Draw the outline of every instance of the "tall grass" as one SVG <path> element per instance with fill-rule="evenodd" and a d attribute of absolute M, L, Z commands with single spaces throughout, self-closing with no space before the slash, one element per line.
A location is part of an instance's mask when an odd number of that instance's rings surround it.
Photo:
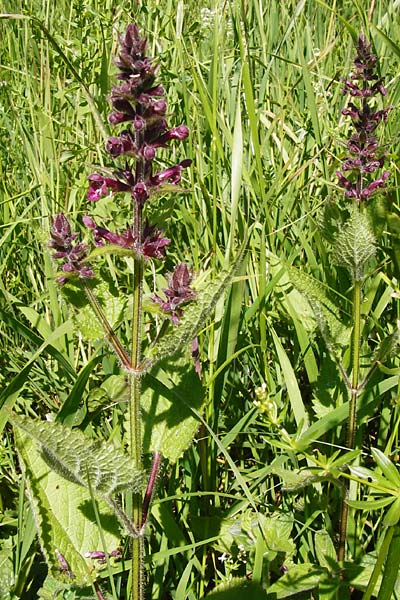
<path fill-rule="evenodd" d="M 86 341 L 76 327 L 74 313 L 58 292 L 47 244 L 50 216 L 61 211 L 78 223 L 86 210 L 87 177 L 93 164 L 100 164 L 107 128 L 107 97 L 117 39 L 127 23 L 135 20 L 148 37 L 151 54 L 158 55 L 171 111 L 191 128 L 188 154 L 193 160 L 189 192 L 157 208 L 167 222 L 171 218 L 172 258 L 191 262 L 195 269 L 221 269 L 228 264 L 235 247 L 250 232 L 245 262 L 228 295 L 218 303 L 213 319 L 200 335 L 201 359 L 207 400 L 196 440 L 175 467 L 165 464 L 158 486 L 147 543 L 148 597 L 154 599 L 197 600 L 233 577 L 253 577 L 271 598 L 284 598 L 299 591 L 306 598 L 350 597 L 331 549 L 337 541 L 343 472 L 358 482 L 348 530 L 346 575 L 357 598 L 367 587 L 377 558 L 383 563 L 387 527 L 384 509 L 377 504 L 370 512 L 356 507 L 357 501 L 377 500 L 364 468 L 376 469 L 371 447 L 378 448 L 396 464 L 398 458 L 399 360 L 395 353 L 374 371 L 357 414 L 357 464 L 349 471 L 345 466 L 354 456 L 335 465 L 345 441 L 348 397 L 339 370 L 321 337 L 310 303 L 293 284 L 297 270 L 318 280 L 336 308 L 343 327 L 350 328 L 351 284 L 344 270 L 332 264 L 328 237 L 343 198 L 334 174 L 345 154 L 347 125 L 340 112 L 343 105 L 341 77 L 348 75 L 354 53 L 352 35 L 363 30 L 372 41 L 388 88 L 388 103 L 394 107 L 383 135 L 392 169 L 386 207 L 373 215 L 382 232 L 375 270 L 366 282 L 362 307 L 364 344 L 361 349 L 363 374 L 369 370 L 371 352 L 394 328 L 399 315 L 399 277 L 398 118 L 400 38 L 396 0 L 374 2 L 368 8 L 356 1 L 317 1 L 173 2 L 169 0 L 125 3 L 95 1 L 48 2 L 3 0 L 1 26 L 0 149 L 1 170 L 0 223 L 0 356 L 1 492 L 0 598 L 36 598 L 46 570 L 36 541 L 34 523 L 23 490 L 7 413 L 16 403 L 31 415 L 55 415 L 67 402 L 71 423 L 117 436 L 118 418 L 111 392 L 98 407 L 95 391 L 102 383 L 100 366 L 107 377 L 119 371 L 103 340 Z M 114 573 L 116 597 L 124 597 L 124 567 Z M 380 598 L 399 597 L 399 582 L 395 587 Z M 342 357 L 346 368 L 350 363 L 350 351 Z M 290 578 L 291 569 L 297 578 L 297 589 Z M 378 595 L 381 573 L 372 594 Z"/>

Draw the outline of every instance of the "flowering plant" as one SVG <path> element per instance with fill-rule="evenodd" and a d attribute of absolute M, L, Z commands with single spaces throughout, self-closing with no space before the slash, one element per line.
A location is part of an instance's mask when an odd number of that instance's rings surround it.
<path fill-rule="evenodd" d="M 120 49 L 116 62 L 118 83 L 112 88 L 110 96 L 112 111 L 109 117 L 110 125 L 125 128 L 107 140 L 105 149 L 110 158 L 123 163 L 108 170 L 107 177 L 98 171 L 89 176 L 88 200 L 92 204 L 101 200 L 105 203 L 118 194 L 129 197 L 129 219 L 125 230 L 113 231 L 88 214 L 83 217 L 83 224 L 92 232 L 95 248 L 91 253 L 88 243 L 79 240 L 66 216 L 59 212 L 51 221 L 50 247 L 53 259 L 62 265 L 55 279 L 61 287 L 72 283 L 85 292 L 88 301 L 122 367 L 118 381 L 127 391 L 127 409 L 122 409 L 126 435 L 117 450 L 109 442 L 90 442 L 83 434 L 56 423 L 33 422 L 14 416 L 13 425 L 23 432 L 28 441 L 22 443 L 21 452 L 30 470 L 30 453 L 24 452 L 24 444 L 38 442 L 41 448 L 40 465 L 47 478 L 64 478 L 82 487 L 80 503 L 101 499 L 100 513 L 111 511 L 122 527 L 130 542 L 124 555 L 119 545 L 121 535 L 117 524 L 113 523 L 111 536 L 100 535 L 88 548 L 86 539 L 80 548 L 50 520 L 52 539 L 42 537 L 43 550 L 53 571 L 77 585 L 92 584 L 99 600 L 105 597 L 96 576 L 103 563 L 131 557 L 132 563 L 127 593 L 135 600 L 144 598 L 144 535 L 158 473 L 163 457 L 175 462 L 191 441 L 199 425 L 195 410 L 202 407 L 201 368 L 197 335 L 221 295 L 230 283 L 240 260 L 201 289 L 192 288 L 193 271 L 181 261 L 166 275 L 167 287 L 151 296 L 153 311 L 165 316 L 165 321 L 145 350 L 143 342 L 144 288 L 147 264 L 152 261 L 163 261 L 171 241 L 157 225 L 150 222 L 149 206 L 155 193 L 179 191 L 183 170 L 190 166 L 191 160 L 186 158 L 175 165 L 159 169 L 155 165 L 157 149 L 167 147 L 171 141 L 183 141 L 189 136 L 189 128 L 185 125 L 169 128 L 167 124 L 167 107 L 164 88 L 156 82 L 156 66 L 146 54 L 146 43 L 135 24 L 130 24 L 120 39 Z M 130 350 L 126 349 L 126 340 L 119 337 L 98 294 L 104 271 L 95 269 L 94 263 L 102 253 L 128 258 L 133 263 L 132 292 L 131 313 Z M 161 361 L 165 362 L 190 343 L 194 365 L 179 368 L 178 374 L 186 381 L 192 377 L 189 396 L 178 406 L 171 401 L 171 394 L 152 391 L 145 374 Z M 176 369 L 172 368 L 171 381 L 174 396 L 179 396 L 180 382 Z M 149 475 L 144 474 L 143 452 L 152 452 L 153 458 Z M 77 507 L 68 507 L 77 522 L 86 527 L 85 516 L 75 514 Z M 34 509 L 45 501 L 46 492 L 41 490 L 42 497 Z M 147 429 L 143 435 L 142 419 Z M 125 505 L 132 505 L 130 515 Z"/>

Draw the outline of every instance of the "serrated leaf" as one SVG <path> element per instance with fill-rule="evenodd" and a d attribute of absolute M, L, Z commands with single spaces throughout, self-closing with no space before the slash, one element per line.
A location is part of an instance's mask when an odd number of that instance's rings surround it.
<path fill-rule="evenodd" d="M 384 362 L 396 349 L 399 345 L 400 341 L 400 329 L 399 324 L 397 322 L 395 330 L 392 334 L 384 338 L 381 342 L 377 352 L 375 356 L 375 360 L 379 362 Z"/>
<path fill-rule="evenodd" d="M 200 381 L 193 367 L 182 357 L 177 360 L 162 363 L 144 378 L 141 405 L 144 435 L 143 440 L 143 452 L 159 452 L 173 463 L 176 462 L 193 440 L 195 433 L 201 423 L 192 410 L 201 411 L 204 394 Z"/>
<path fill-rule="evenodd" d="M 367 216 L 354 207 L 348 220 L 337 237 L 334 249 L 333 257 L 333 261 L 337 264 L 346 268 L 354 281 L 362 281 L 364 277 L 364 272 L 366 264 L 375 254 L 376 250 L 376 240 Z"/>
<path fill-rule="evenodd" d="M 93 560 L 85 557 L 86 553 L 95 550 L 112 551 L 120 545 L 120 527 L 117 519 L 103 501 L 98 501 L 98 509 L 102 531 L 107 549 L 103 548 L 100 533 L 97 527 L 91 496 L 87 490 L 68 481 L 50 469 L 42 458 L 34 440 L 21 429 L 16 429 L 15 436 L 17 449 L 26 482 L 28 496 L 34 517 L 42 550 L 53 576 L 65 584 L 80 586 L 89 585 L 96 577 L 95 566 Z M 63 557 L 68 566 L 68 573 L 63 571 L 58 555 Z"/>
<path fill-rule="evenodd" d="M 92 590 L 87 588 L 71 589 L 71 585 L 56 579 L 50 574 L 46 578 L 42 586 L 38 591 L 38 598 L 41 600 L 95 600 Z"/>
<path fill-rule="evenodd" d="M 340 318 L 340 312 L 338 306 L 327 296 L 326 289 L 318 280 L 299 269 L 271 255 L 271 271 L 276 274 L 281 273 L 279 284 L 283 292 L 283 304 L 290 302 L 299 319 L 307 330 L 312 332 L 318 326 L 328 347 L 333 350 L 347 345 L 352 331 L 342 324 Z"/>
<path fill-rule="evenodd" d="M 237 515 L 221 519 L 217 517 L 193 519 L 195 533 L 201 539 L 204 534 L 206 522 L 208 535 L 219 536 L 218 542 L 214 542 L 214 546 L 222 552 L 234 554 L 236 548 L 242 548 L 247 552 L 255 551 L 258 535 L 261 530 L 266 543 L 268 560 L 272 560 L 278 552 L 288 555 L 292 555 L 296 549 L 291 537 L 294 521 L 293 515 L 289 513 L 277 512 L 270 515 L 257 514 L 250 509 Z"/>
<path fill-rule="evenodd" d="M 13 554 L 13 544 L 11 538 L 2 538 L 2 546 L 0 552 L 0 600 L 9 600 L 10 596 L 10 593 L 15 582 Z"/>
<path fill-rule="evenodd" d="M 113 494 L 128 488 L 135 492 L 139 492 L 142 485 L 143 476 L 133 465 L 131 458 L 122 451 L 107 443 L 99 440 L 94 441 L 88 438 L 80 431 L 72 430 L 57 423 L 35 421 L 26 417 L 13 415 L 10 420 L 16 426 L 24 431 L 39 444 L 43 460 L 56 472 L 67 480 L 84 487 L 89 488 L 89 482 L 94 493 L 101 497 L 109 497 Z"/>
<path fill-rule="evenodd" d="M 235 262 L 229 270 L 223 270 L 219 276 L 213 281 L 206 284 L 203 288 L 199 290 L 196 299 L 185 310 L 184 316 L 181 319 L 179 324 L 153 348 L 147 354 L 143 362 L 146 365 L 153 365 L 165 358 L 173 356 L 184 346 L 191 342 L 210 317 L 215 306 L 220 297 L 230 284 L 234 276 L 240 267 L 244 254 L 245 245 L 244 244 Z"/>

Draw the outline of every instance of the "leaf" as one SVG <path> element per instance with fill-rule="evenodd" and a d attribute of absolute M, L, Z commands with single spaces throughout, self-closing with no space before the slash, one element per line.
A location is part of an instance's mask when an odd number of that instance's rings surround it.
<path fill-rule="evenodd" d="M 267 548 L 266 559 L 273 560 L 278 552 L 291 556 L 295 552 L 295 546 L 291 537 L 294 521 L 293 517 L 290 513 L 276 512 L 269 515 L 258 514 L 249 508 L 236 516 L 224 518 L 208 517 L 192 518 L 192 524 L 197 537 L 203 540 L 204 534 L 219 537 L 218 541 L 213 545 L 220 551 L 234 555 L 238 548 L 242 548 L 247 552 L 255 551 L 258 534 L 262 533 Z"/>
<path fill-rule="evenodd" d="M 46 578 L 42 586 L 38 591 L 38 598 L 41 600 L 92 600 L 93 596 L 92 588 L 80 588 L 71 589 L 71 584 L 66 583 L 56 579 L 50 574 Z"/>
<path fill-rule="evenodd" d="M 299 269 L 281 260 L 275 256 L 271 255 L 271 272 L 276 274 L 281 273 L 279 284 L 283 294 L 282 301 L 283 305 L 290 303 L 287 307 L 289 314 L 294 311 L 306 330 L 311 333 L 317 325 L 328 347 L 334 351 L 347 345 L 352 331 L 343 325 L 340 319 L 340 311 L 338 305 L 327 296 L 326 289 L 322 283 Z"/>
<path fill-rule="evenodd" d="M 198 290 L 197 298 L 185 310 L 184 316 L 181 318 L 180 322 L 171 333 L 164 337 L 155 347 L 148 351 L 147 355 L 143 361 L 144 365 L 151 366 L 165 358 L 173 356 L 185 345 L 189 344 L 195 337 L 210 317 L 215 306 L 220 297 L 230 284 L 234 276 L 240 267 L 244 256 L 245 244 L 243 244 L 238 256 L 229 270 L 223 270 L 219 276 L 214 281 L 206 283 L 202 289 Z"/>
<path fill-rule="evenodd" d="M 209 598 L 213 600 L 243 600 L 244 598 L 247 600 L 267 600 L 267 596 L 260 586 L 255 583 L 250 581 L 246 578 L 233 578 L 233 580 L 227 584 L 223 584 L 218 586 L 211 592 L 207 594 L 207 599 Z"/>
<path fill-rule="evenodd" d="M 368 500 L 363 501 L 351 500 L 347 500 L 347 503 L 353 508 L 364 510 L 368 510 L 368 511 L 380 509 L 385 507 L 390 504 L 395 500 L 394 496 L 386 497 L 374 500 L 375 499 L 368 498 Z"/>
<path fill-rule="evenodd" d="M 381 470 L 384 476 L 392 483 L 395 488 L 400 489 L 400 475 L 396 467 L 393 463 L 383 452 L 376 448 L 371 448 L 372 455 L 378 466 Z"/>
<path fill-rule="evenodd" d="M 82 432 L 64 427 L 56 423 L 40 421 L 34 421 L 26 417 L 13 415 L 10 419 L 13 425 L 23 430 L 40 445 L 41 456 L 52 469 L 67 480 L 84 487 L 89 488 L 88 478 L 93 492 L 99 496 L 105 498 L 128 488 L 135 492 L 140 491 L 142 483 L 142 475 L 134 466 L 129 456 L 110 444 L 99 440 L 94 441 L 85 436 Z"/>
<path fill-rule="evenodd" d="M 94 561 L 84 555 L 94 550 L 112 551 L 120 545 L 120 527 L 117 519 L 103 501 L 98 502 L 98 510 L 106 548 L 103 548 L 100 532 L 97 526 L 92 499 L 87 490 L 65 479 L 50 469 L 43 459 L 34 441 L 23 431 L 17 428 L 15 435 L 17 449 L 26 483 L 28 496 L 36 524 L 43 553 L 54 577 L 66 583 L 80 586 L 89 585 L 96 577 Z M 69 574 L 62 571 L 59 555 L 63 557 L 68 567 Z"/>
<path fill-rule="evenodd" d="M 11 591 L 15 582 L 13 558 L 13 543 L 11 538 L 2 538 L 1 542 L 0 557 L 0 600 L 9 600 Z"/>
<path fill-rule="evenodd" d="M 321 567 L 325 567 L 330 571 L 335 570 L 339 570 L 336 561 L 336 551 L 331 538 L 327 530 L 320 530 L 315 533 L 314 539 L 316 556 Z"/>
<path fill-rule="evenodd" d="M 383 520 L 383 525 L 386 527 L 393 526 L 398 524 L 400 520 L 400 498 L 396 498 L 391 507 L 387 511 Z"/>
<path fill-rule="evenodd" d="M 118 291 L 107 282 L 103 280 L 93 291 L 100 306 L 109 323 L 112 327 L 116 325 L 121 318 L 127 301 L 119 295 Z M 90 303 L 86 302 L 76 313 L 73 318 L 74 322 L 86 341 L 93 341 L 104 338 L 105 333 L 104 328 L 95 313 Z"/>
<path fill-rule="evenodd" d="M 293 596 L 301 593 L 310 591 L 316 588 L 319 584 L 320 580 L 324 573 L 323 569 L 317 567 L 311 563 L 303 563 L 305 564 L 294 565 L 279 579 L 268 588 L 267 600 L 279 600 Z"/>
<path fill-rule="evenodd" d="M 94 356 L 81 370 L 75 382 L 73 387 L 56 416 L 56 421 L 72 427 L 75 421 L 84 390 L 88 380 L 93 370 L 98 364 L 102 360 L 102 356 Z"/>
<path fill-rule="evenodd" d="M 395 330 L 392 334 L 383 338 L 381 342 L 377 352 L 374 358 L 376 361 L 381 363 L 385 361 L 395 351 L 399 345 L 400 341 L 400 331 L 399 322 L 397 322 Z"/>
<path fill-rule="evenodd" d="M 164 361 L 144 377 L 141 405 L 143 424 L 144 438 L 143 442 L 144 452 L 159 452 L 173 463 L 177 461 L 192 441 L 200 422 L 196 415 L 196 411 L 201 411 L 204 393 L 199 379 L 192 365 L 188 365 L 186 359 L 181 357 L 174 361 Z"/>
<path fill-rule="evenodd" d="M 348 220 L 337 237 L 333 254 L 333 261 L 337 264 L 346 268 L 354 281 L 362 281 L 364 277 L 364 272 L 366 264 L 370 259 L 374 257 L 376 249 L 376 240 L 371 227 L 368 217 L 354 207 Z"/>
<path fill-rule="evenodd" d="M 279 467 L 273 467 L 272 472 L 280 477 L 283 481 L 282 488 L 287 491 L 292 492 L 302 489 L 309 485 L 323 481 L 332 479 L 331 475 L 308 469 L 302 469 L 290 470 Z"/>

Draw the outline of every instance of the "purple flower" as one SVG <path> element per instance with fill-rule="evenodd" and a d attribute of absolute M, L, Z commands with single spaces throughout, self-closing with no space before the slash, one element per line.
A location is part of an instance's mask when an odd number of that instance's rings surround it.
<path fill-rule="evenodd" d="M 89 176 L 90 185 L 89 190 L 87 196 L 89 200 L 93 201 L 97 201 L 102 197 L 108 195 L 109 191 L 112 193 L 129 190 L 130 188 L 129 184 L 124 183 L 116 179 L 111 178 L 102 176 L 96 173 Z"/>
<path fill-rule="evenodd" d="M 119 137 L 110 137 L 106 144 L 106 149 L 113 158 L 115 158 L 123 154 L 128 154 L 132 156 L 135 156 L 137 152 L 137 148 L 133 137 L 129 130 L 125 130 L 127 131 L 123 131 Z"/>
<path fill-rule="evenodd" d="M 352 156 L 346 158 L 337 174 L 339 185 L 345 189 L 345 197 L 353 198 L 359 202 L 367 199 L 377 190 L 384 187 L 386 181 L 390 173 L 386 170 L 381 176 L 369 182 L 367 177 L 384 166 L 385 154 L 380 152 L 377 138 L 373 134 L 379 124 L 387 121 L 388 114 L 392 107 L 390 106 L 380 110 L 374 110 L 370 103 L 372 97 L 379 93 L 386 96 L 386 90 L 383 86 L 383 79 L 376 75 L 377 58 L 371 51 L 371 44 L 367 43 L 365 36 L 361 34 L 358 39 L 357 46 L 357 53 L 354 63 L 354 71 L 350 76 L 350 80 L 344 80 L 343 93 L 348 93 L 351 97 L 359 99 L 359 106 L 354 102 L 349 102 L 348 106 L 341 111 L 343 115 L 350 116 L 355 130 L 347 142 L 347 148 Z"/>
<path fill-rule="evenodd" d="M 94 241 L 97 246 L 105 246 L 105 241 L 125 249 L 130 249 L 147 259 L 150 258 L 158 258 L 160 259 L 165 257 L 165 248 L 170 242 L 169 238 L 163 238 L 163 233 L 154 226 L 149 226 L 147 223 L 142 233 L 142 238 L 140 244 L 138 241 L 131 228 L 129 227 L 121 233 L 114 233 L 104 228 L 97 225 L 92 218 L 88 216 L 84 216 L 82 220 L 85 225 L 94 231 Z"/>
<path fill-rule="evenodd" d="M 170 244 L 170 239 L 163 237 L 163 232 L 159 230 L 154 226 L 150 226 L 147 222 L 142 232 L 142 246 L 141 250 L 143 254 L 146 258 L 154 258 L 161 259 L 165 257 L 165 247 Z"/>
<path fill-rule="evenodd" d="M 171 184 L 175 185 L 179 183 L 181 179 L 181 174 L 182 170 L 190 165 L 192 161 L 190 159 L 186 159 L 177 165 L 168 168 L 156 174 L 150 178 L 150 183 L 151 187 L 157 187 L 168 181 Z"/>
<path fill-rule="evenodd" d="M 66 275 L 57 278 L 57 282 L 61 285 L 65 284 L 69 277 L 73 276 L 77 276 L 82 279 L 86 279 L 94 277 L 93 269 L 83 263 L 88 254 L 88 248 L 87 244 L 80 242 L 74 243 L 78 235 L 77 233 L 72 233 L 70 224 L 66 217 L 60 212 L 52 219 L 51 224 L 50 240 L 48 246 L 56 251 L 52 255 L 52 259 L 63 259 L 62 270 Z"/>
<path fill-rule="evenodd" d="M 159 304 L 163 312 L 168 314 L 173 324 L 177 325 L 183 313 L 181 305 L 193 300 L 197 295 L 195 291 L 190 288 L 190 284 L 192 279 L 192 274 L 185 263 L 180 263 L 175 268 L 173 273 L 167 273 L 168 288 L 162 290 L 166 296 L 166 300 L 155 294 L 152 298 L 154 302 Z"/>

